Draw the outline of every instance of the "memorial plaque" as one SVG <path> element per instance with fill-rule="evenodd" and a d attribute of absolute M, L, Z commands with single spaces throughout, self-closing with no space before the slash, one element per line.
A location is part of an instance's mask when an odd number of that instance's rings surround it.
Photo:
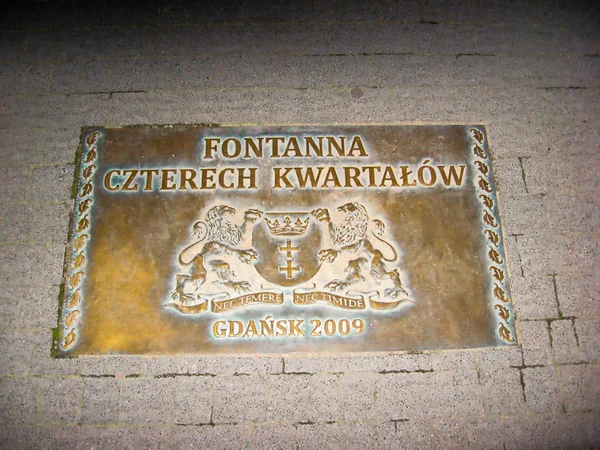
<path fill-rule="evenodd" d="M 267 354 L 411 351 L 516 345 L 516 338 L 499 212 L 485 127 L 479 125 L 382 126 L 312 126 L 228 127 L 180 125 L 84 129 L 76 165 L 73 211 L 54 352 L 58 356 L 101 354 Z"/>

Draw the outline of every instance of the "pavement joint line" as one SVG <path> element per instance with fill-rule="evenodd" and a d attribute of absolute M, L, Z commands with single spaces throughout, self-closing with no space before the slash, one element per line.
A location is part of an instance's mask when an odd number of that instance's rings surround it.
<path fill-rule="evenodd" d="M 8 98 L 34 98 L 38 99 L 47 98 L 68 98 L 72 96 L 109 96 L 113 95 L 178 93 L 183 94 L 194 92 L 254 92 L 294 92 L 303 91 L 320 92 L 324 91 L 341 92 L 346 92 L 357 87 L 362 89 L 382 91 L 414 91 L 435 90 L 448 92 L 450 88 L 440 85 L 409 85 L 387 86 L 371 86 L 357 84 L 359 85 L 338 85 L 307 87 L 281 86 L 277 87 L 261 86 L 232 86 L 226 87 L 213 86 L 179 89 L 154 89 L 115 91 L 77 92 L 67 93 L 40 93 L 28 95 L 23 94 L 8 96 Z M 528 91 L 532 92 L 541 91 L 547 91 L 547 89 L 533 86 L 495 86 L 473 85 L 453 85 L 450 89 L 474 89 L 487 92 Z M 600 86 L 595 86 L 584 88 L 595 93 L 600 92 Z M 552 91 L 573 90 L 569 87 L 559 87 Z M 71 128 L 62 124 L 58 128 Z"/>
<path fill-rule="evenodd" d="M 505 52 L 485 53 L 430 52 L 414 50 L 416 51 L 357 52 L 296 52 L 280 51 L 270 52 L 216 53 L 198 53 L 191 55 L 184 54 L 171 56 L 167 55 L 140 55 L 107 57 L 97 56 L 82 58 L 60 58 L 49 60 L 49 64 L 61 66 L 77 63 L 83 64 L 87 63 L 102 62 L 112 63 L 142 61 L 186 61 L 192 59 L 205 60 L 235 58 L 253 59 L 258 57 L 287 58 L 363 57 L 382 56 L 408 56 L 437 58 L 466 57 L 470 56 L 506 58 L 515 58 L 527 60 L 558 58 L 569 60 L 583 59 L 600 56 L 580 54 L 571 52 L 566 54 Z M 11 60 L 0 61 L 0 65 L 8 65 L 15 64 L 22 66 L 35 66 L 36 59 L 15 59 Z M 16 85 L 20 87 L 20 71 L 15 81 Z M 111 69 L 115 64 L 111 64 Z"/>
<path fill-rule="evenodd" d="M 418 19 L 404 20 L 386 20 L 383 10 L 379 19 L 359 20 L 331 20 L 321 21 L 317 20 L 303 21 L 271 20 L 222 20 L 207 22 L 184 22 L 169 23 L 158 19 L 144 24 L 133 23 L 114 25 L 76 26 L 56 28 L 52 27 L 22 28 L 7 28 L 2 31 L 7 34 L 26 34 L 46 32 L 61 32 L 107 30 L 131 30 L 160 29 L 197 28 L 205 29 L 217 27 L 224 28 L 236 28 L 260 26 L 259 27 L 278 25 L 283 26 L 330 26 L 349 25 L 353 26 L 374 25 L 384 26 L 389 25 L 401 25 L 412 26 L 417 25 L 465 27 L 472 28 L 483 28 L 491 26 L 504 28 L 529 26 L 534 29 L 546 28 L 550 23 L 557 30 L 564 30 L 565 26 L 557 25 L 553 20 L 534 22 L 527 20 L 510 22 L 494 20 L 446 20 L 448 21 Z"/>
<path fill-rule="evenodd" d="M 563 317 L 563 315 L 559 299 L 558 291 L 556 279 L 557 274 L 552 274 L 551 276 L 553 288 L 554 296 L 558 312 L 559 318 Z"/>

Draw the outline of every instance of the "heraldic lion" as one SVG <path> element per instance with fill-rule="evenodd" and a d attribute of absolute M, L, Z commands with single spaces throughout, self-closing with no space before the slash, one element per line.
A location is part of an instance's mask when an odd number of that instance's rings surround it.
<path fill-rule="evenodd" d="M 254 223 L 261 218 L 263 213 L 259 210 L 251 209 L 245 211 L 243 225 L 238 225 L 227 220 L 226 216 L 236 214 L 235 208 L 225 205 L 218 205 L 209 209 L 203 220 L 197 221 L 193 226 L 192 236 L 199 239 L 180 252 L 178 259 L 180 266 L 190 266 L 189 274 L 176 274 L 177 283 L 171 298 L 179 300 L 183 304 L 189 304 L 196 301 L 194 294 L 206 281 L 208 273 L 204 263 L 208 256 L 219 255 L 235 255 L 244 263 L 248 264 L 257 259 L 257 253 L 252 249 L 239 249 L 246 235 L 251 229 Z M 233 280 L 236 276 L 227 262 L 216 258 L 210 262 L 210 269 L 218 276 L 215 282 L 238 292 L 246 292 L 250 290 L 249 282 Z"/>
<path fill-rule="evenodd" d="M 395 263 L 398 259 L 398 253 L 393 246 L 382 238 L 385 228 L 383 222 L 376 219 L 370 222 L 366 208 L 361 203 L 351 202 L 338 207 L 338 211 L 346 214 L 343 222 L 337 225 L 333 224 L 328 210 L 319 208 L 311 212 L 314 217 L 328 228 L 331 241 L 332 248 L 320 250 L 318 254 L 321 262 L 332 263 L 343 252 L 358 254 L 357 258 L 350 260 L 345 270 L 348 274 L 344 280 L 336 279 L 331 281 L 324 286 L 333 290 L 343 290 L 355 284 L 365 280 L 360 267 L 367 265 L 370 274 L 377 283 L 384 281 L 391 281 L 391 287 L 384 290 L 385 297 L 395 298 L 404 295 L 409 296 L 402 284 L 399 272 L 397 268 L 390 270 L 386 267 L 386 263 Z M 375 247 L 371 241 L 371 236 L 389 248 L 394 253 L 390 258 L 386 258 L 381 251 Z"/>

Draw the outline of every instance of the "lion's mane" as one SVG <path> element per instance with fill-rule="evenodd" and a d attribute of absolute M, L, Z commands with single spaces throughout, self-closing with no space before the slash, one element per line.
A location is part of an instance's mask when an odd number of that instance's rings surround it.
<path fill-rule="evenodd" d="M 235 224 L 225 219 L 223 214 L 231 213 L 234 211 L 232 208 L 224 205 L 217 205 L 210 209 L 205 216 L 205 220 L 207 227 L 207 232 L 206 239 L 208 242 L 215 241 L 228 244 L 236 248 L 241 243 L 243 236 L 242 230 Z"/>
<path fill-rule="evenodd" d="M 334 228 L 333 233 L 333 244 L 342 247 L 352 244 L 360 240 L 368 237 L 368 215 L 364 206 L 355 202 L 344 205 L 344 210 L 346 216 L 343 222 Z"/>

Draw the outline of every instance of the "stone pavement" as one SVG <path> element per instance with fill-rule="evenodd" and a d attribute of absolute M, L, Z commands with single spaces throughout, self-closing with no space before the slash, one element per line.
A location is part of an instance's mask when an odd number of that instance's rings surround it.
<path fill-rule="evenodd" d="M 600 446 L 600 188 L 599 12 L 592 2 L 479 0 L 404 4 L 390 0 L 324 3 L 307 0 L 293 3 L 207 2 L 142 2 L 130 7 L 111 0 L 84 7 L 76 2 L 18 2 L 9 9 L 4 2 L 0 35 L 0 399 L 0 447 L 5 448 L 436 448 L 586 448 Z M 260 124 L 377 123 L 486 123 L 496 170 L 520 343 L 519 348 L 342 357 L 184 358 L 105 357 L 55 360 L 50 357 L 70 209 L 74 158 L 81 126 L 180 123 Z"/>

